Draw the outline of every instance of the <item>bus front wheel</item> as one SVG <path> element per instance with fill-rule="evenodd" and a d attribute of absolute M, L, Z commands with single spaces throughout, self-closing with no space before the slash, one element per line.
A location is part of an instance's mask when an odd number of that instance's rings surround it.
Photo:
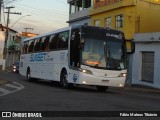
<path fill-rule="evenodd" d="M 103 92 L 105 92 L 108 88 L 108 86 L 96 86 L 98 91 Z"/>

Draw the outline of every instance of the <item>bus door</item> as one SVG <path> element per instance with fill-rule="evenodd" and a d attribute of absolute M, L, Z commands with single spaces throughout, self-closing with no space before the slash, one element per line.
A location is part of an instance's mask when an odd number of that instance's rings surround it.
<path fill-rule="evenodd" d="M 79 68 L 80 66 L 80 37 L 81 39 L 80 34 L 80 29 L 78 28 L 76 29 L 72 29 L 71 35 L 70 46 L 70 66 L 72 67 Z"/>

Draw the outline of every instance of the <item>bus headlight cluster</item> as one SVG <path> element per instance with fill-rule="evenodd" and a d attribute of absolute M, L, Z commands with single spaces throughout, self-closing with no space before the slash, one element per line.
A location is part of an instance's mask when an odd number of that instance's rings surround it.
<path fill-rule="evenodd" d="M 91 74 L 92 76 L 92 72 L 90 70 L 80 69 L 80 71 L 87 74 Z"/>
<path fill-rule="evenodd" d="M 121 77 L 126 77 L 127 75 L 127 73 L 122 73 L 118 76 Z"/>

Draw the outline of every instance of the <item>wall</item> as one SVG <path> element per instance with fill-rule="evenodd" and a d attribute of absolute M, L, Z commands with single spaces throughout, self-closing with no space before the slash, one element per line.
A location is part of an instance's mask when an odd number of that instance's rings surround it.
<path fill-rule="evenodd" d="M 100 25 L 101 27 L 105 27 L 105 20 L 107 17 L 111 17 L 112 21 L 112 27 L 114 30 L 116 26 L 115 22 L 116 24 L 116 21 L 115 16 L 117 15 L 124 14 L 124 26 L 123 28 L 119 28 L 118 30 L 123 31 L 125 34 L 126 39 L 133 39 L 133 35 L 135 32 L 135 15 L 133 11 L 134 11 L 133 7 L 128 7 L 126 8 L 122 8 L 111 10 L 113 11 L 104 12 L 97 14 L 91 17 L 91 25 L 95 26 L 94 25 L 94 21 L 96 20 L 100 20 Z"/>
<path fill-rule="evenodd" d="M 88 8 L 83 10 L 70 14 L 69 17 L 69 21 L 75 20 L 78 19 L 85 17 L 89 17 L 89 12 L 91 8 Z"/>
<path fill-rule="evenodd" d="M 2 64 L 3 56 L 4 42 L 5 36 L 4 32 L 0 31 L 0 67 Z"/>
<path fill-rule="evenodd" d="M 82 19 L 78 21 L 78 20 L 69 24 L 69 26 L 78 25 L 84 25 L 86 22 L 89 26 L 90 24 L 90 18 L 85 18 L 87 19 Z"/>
<path fill-rule="evenodd" d="M 141 0 L 143 1 L 138 0 L 137 3 L 136 10 L 137 18 L 139 17 L 140 24 L 140 28 L 138 32 L 136 29 L 136 32 L 144 33 L 145 32 L 159 32 L 160 30 L 160 1 L 158 2 L 152 2 L 155 0 Z"/>
<path fill-rule="evenodd" d="M 115 22 L 116 24 L 115 17 L 116 15 L 123 14 L 124 16 L 124 27 L 117 30 L 120 30 L 124 32 L 125 34 L 126 39 L 133 39 L 133 37 L 135 33 L 154 32 L 159 32 L 160 30 L 160 15 L 158 15 L 160 12 L 160 1 L 158 2 L 153 2 L 153 0 L 120 0 L 119 2 L 113 3 L 106 6 L 101 6 L 103 7 L 96 8 L 90 11 L 91 19 L 91 25 L 95 26 L 94 25 L 94 21 L 96 20 L 100 20 L 101 21 L 100 25 L 101 27 L 105 27 L 105 18 L 110 17 L 112 17 L 112 28 L 115 29 Z"/>
<path fill-rule="evenodd" d="M 132 63 L 132 84 L 137 84 L 144 85 L 156 88 L 160 88 L 160 73 L 159 75 L 160 67 L 159 61 L 160 59 L 160 33 L 142 33 L 144 34 L 139 34 L 135 35 L 136 49 L 135 53 L 133 54 Z M 153 83 L 146 82 L 141 80 L 142 63 L 142 52 L 153 52 L 155 53 L 154 60 L 154 76 Z"/>

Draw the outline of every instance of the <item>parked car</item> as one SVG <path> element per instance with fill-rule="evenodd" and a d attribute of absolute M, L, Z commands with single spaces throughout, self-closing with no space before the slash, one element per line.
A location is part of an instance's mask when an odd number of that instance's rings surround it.
<path fill-rule="evenodd" d="M 14 72 L 19 72 L 19 67 L 20 61 L 16 61 L 13 65 L 12 70 Z"/>

